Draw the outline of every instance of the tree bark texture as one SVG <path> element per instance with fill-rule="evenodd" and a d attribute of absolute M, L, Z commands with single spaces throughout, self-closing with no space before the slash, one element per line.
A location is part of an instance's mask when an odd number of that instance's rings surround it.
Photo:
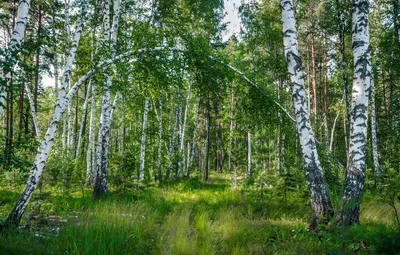
<path fill-rule="evenodd" d="M 55 105 L 54 115 L 45 135 L 44 139 L 41 140 L 36 157 L 31 170 L 28 180 L 25 185 L 23 192 L 6 221 L 6 225 L 15 227 L 18 226 L 21 219 L 32 195 L 39 181 L 45 165 L 50 153 L 51 148 L 54 142 L 58 124 L 65 109 L 65 101 L 66 87 L 69 81 L 72 70 L 72 66 L 74 61 L 80 39 L 85 17 L 85 12 L 83 11 L 78 25 L 75 31 L 74 39 L 65 64 L 61 87 L 59 92 L 59 96 Z"/>
<path fill-rule="evenodd" d="M 354 65 L 354 71 L 352 95 L 352 101 L 349 148 L 349 157 L 346 172 L 343 202 L 343 207 L 339 216 L 338 224 L 347 226 L 350 225 L 359 224 L 360 204 L 363 192 L 366 170 L 367 128 L 367 119 L 368 97 L 372 76 L 371 51 L 371 47 L 369 41 L 369 26 L 368 22 L 369 8 L 369 0 L 352 0 L 352 30 Z"/>
<path fill-rule="evenodd" d="M 299 51 L 298 38 L 292 0 L 281 0 L 280 4 L 282 10 L 283 32 L 285 55 L 292 86 L 292 92 L 293 104 L 296 116 L 297 130 L 302 150 L 306 180 L 311 193 L 311 197 L 312 219 L 311 228 L 317 228 L 319 223 L 326 223 L 333 214 L 332 205 L 329 196 L 325 179 L 316 147 L 314 135 L 312 130 L 307 108 L 306 93 L 304 87 L 304 76 L 302 70 L 301 56 Z"/>

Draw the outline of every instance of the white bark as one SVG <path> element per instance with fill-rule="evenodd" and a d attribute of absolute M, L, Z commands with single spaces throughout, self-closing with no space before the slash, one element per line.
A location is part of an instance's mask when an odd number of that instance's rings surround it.
<path fill-rule="evenodd" d="M 26 92 L 28 97 L 28 101 L 29 101 L 31 113 L 34 125 L 36 135 L 38 139 L 41 139 L 41 135 L 38 121 L 36 112 L 35 111 L 33 99 L 33 96 L 28 84 L 26 83 L 24 83 Z"/>
<path fill-rule="evenodd" d="M 117 92 L 115 96 L 112 104 L 110 117 L 111 123 L 113 119 L 114 112 L 116 108 L 117 103 L 120 96 L 121 95 Z"/>
<path fill-rule="evenodd" d="M 378 139 L 378 135 L 377 137 L 378 127 L 376 118 L 375 97 L 375 91 L 374 80 L 372 77 L 371 82 L 370 88 L 371 108 L 371 126 L 372 140 L 373 158 L 374 166 L 375 182 L 375 186 L 378 181 L 379 181 L 380 177 L 380 167 L 379 160 Z"/>
<path fill-rule="evenodd" d="M 119 144 L 119 153 L 122 157 L 124 149 L 124 145 L 125 127 L 125 95 L 122 96 L 121 113 L 122 117 L 121 122 L 122 123 L 121 128 L 121 134 Z"/>
<path fill-rule="evenodd" d="M 68 104 L 67 111 L 67 147 L 69 151 L 74 145 L 74 135 L 72 123 L 72 114 L 71 110 L 72 106 L 72 100 L 70 100 Z M 70 89 L 70 87 L 67 88 Z"/>
<path fill-rule="evenodd" d="M 248 162 L 248 176 L 252 176 L 252 163 L 251 165 L 252 154 L 251 145 L 252 147 L 251 138 L 251 134 L 248 130 L 247 134 L 248 138 L 248 156 L 247 160 Z"/>
<path fill-rule="evenodd" d="M 186 167 L 185 162 L 186 162 L 185 158 L 184 143 L 186 127 L 187 118 L 188 114 L 189 105 L 191 93 L 191 84 L 189 81 L 185 108 L 184 114 L 183 123 L 181 131 L 180 150 L 180 155 L 179 172 L 182 172 L 183 176 L 186 172 Z"/>
<path fill-rule="evenodd" d="M 111 125 L 110 93 L 110 89 L 112 85 L 112 77 L 105 68 L 104 73 L 105 81 L 103 98 L 101 112 L 101 121 L 99 124 L 99 133 L 97 149 L 97 159 L 95 185 L 93 193 L 93 197 L 96 197 L 106 193 L 108 189 L 107 177 L 108 173 L 108 156 Z M 115 44 L 117 40 L 117 32 L 118 24 L 113 24 L 113 29 L 117 31 L 110 31 L 110 0 L 105 0 L 103 8 L 103 23 L 104 31 L 103 46 L 105 50 L 111 41 L 110 49 L 112 59 L 115 55 Z M 119 23 L 119 0 L 114 0 L 114 17 L 113 22 Z M 113 38 L 109 38 L 112 33 Z"/>
<path fill-rule="evenodd" d="M 331 152 L 333 147 L 334 135 L 336 124 L 339 117 L 339 113 L 338 113 L 335 118 L 333 124 L 332 128 L 331 133 L 330 139 L 329 152 Z"/>
<path fill-rule="evenodd" d="M 168 152 L 168 165 L 166 178 L 168 179 L 170 176 L 172 168 L 172 164 L 173 164 L 172 160 L 175 144 L 175 136 L 178 123 L 179 113 L 179 107 L 177 106 L 175 110 L 174 124 L 173 126 L 172 135 Z M 178 103 L 180 100 L 180 90 L 178 87 L 178 92 L 177 99 Z"/>
<path fill-rule="evenodd" d="M 198 125 L 199 121 L 200 111 L 200 101 L 201 99 L 199 97 L 198 107 L 195 124 L 193 134 L 192 145 L 190 150 L 190 154 L 188 156 L 187 172 L 187 176 L 189 177 L 190 171 L 193 161 L 193 159 L 195 151 L 197 134 Z"/>
<path fill-rule="evenodd" d="M 111 46 L 112 56 L 113 58 L 116 54 L 116 46 L 117 42 L 118 30 L 120 14 L 120 0 L 114 0 L 113 9 L 114 11 L 112 28 L 111 37 Z"/>
<path fill-rule="evenodd" d="M 106 139 L 107 142 L 105 148 L 104 154 L 106 158 L 105 160 L 105 164 L 104 168 L 107 169 L 108 169 L 108 156 L 110 143 L 109 140 L 110 140 L 111 126 L 113 117 L 117 102 L 118 102 L 119 94 L 118 92 L 114 98 L 111 108 L 109 120 L 109 131 L 108 136 Z"/>
<path fill-rule="evenodd" d="M 147 97 L 146 96 L 144 109 L 143 113 L 142 132 L 141 142 L 140 153 L 140 161 L 139 178 L 139 182 L 142 182 L 144 179 L 145 162 L 146 142 L 146 131 L 148 119 L 149 107 L 149 101 Z"/>
<path fill-rule="evenodd" d="M 229 136 L 229 150 L 228 169 L 231 174 L 232 155 L 233 134 L 234 124 L 233 116 L 234 106 L 234 92 L 232 89 L 231 95 L 229 117 L 230 121 Z"/>
<path fill-rule="evenodd" d="M 158 117 L 159 125 L 158 144 L 158 180 L 161 181 L 162 179 L 162 143 L 163 129 L 162 118 L 163 102 L 162 93 L 160 93 L 159 106 L 159 119 Z"/>
<path fill-rule="evenodd" d="M 177 168 L 175 174 L 175 178 L 178 178 L 182 169 L 181 166 L 182 162 L 180 156 L 181 158 L 182 153 L 181 152 L 180 146 L 182 138 L 183 128 L 182 109 L 182 102 L 181 97 L 179 94 L 178 108 L 178 140 L 177 147 L 178 145 L 178 154 L 179 156 L 177 164 Z"/>
<path fill-rule="evenodd" d="M 66 117 L 64 114 L 62 117 L 63 124 L 62 135 L 62 151 L 64 154 L 66 147 L 67 142 L 66 129 L 67 131 Z"/>
<path fill-rule="evenodd" d="M 54 114 L 44 138 L 41 142 L 32 168 L 27 182 L 26 183 L 22 194 L 6 221 L 10 225 L 18 225 L 33 193 L 36 188 L 41 176 L 43 169 L 50 154 L 50 151 L 54 142 L 58 124 L 62 115 L 63 111 L 65 111 L 65 101 L 66 87 L 69 81 L 72 70 L 72 66 L 75 59 L 75 54 L 76 54 L 84 22 L 84 12 L 82 12 L 80 21 L 75 31 L 74 39 L 65 64 L 59 96 L 55 105 Z"/>
<path fill-rule="evenodd" d="M 95 185 L 93 193 L 93 197 L 96 197 L 106 193 L 108 189 L 107 174 L 107 167 L 108 155 L 106 155 L 107 147 L 109 142 L 110 126 L 110 116 L 111 112 L 110 101 L 111 97 L 110 92 L 111 82 L 111 78 L 108 74 L 104 74 L 105 80 L 104 92 L 102 101 L 101 114 L 99 125 L 99 132 L 98 139 L 96 155 L 97 154 L 96 170 L 96 174 L 94 178 L 94 183 Z"/>
<path fill-rule="evenodd" d="M 362 197 L 366 171 L 367 128 L 367 120 L 368 96 L 372 78 L 371 49 L 369 42 L 369 27 L 368 23 L 369 5 L 369 0 L 353 0 L 352 28 L 353 34 L 353 44 L 354 70 L 352 96 L 352 108 L 351 112 L 349 157 L 344 190 L 343 205 L 344 210 L 342 210 L 339 220 L 340 224 L 347 225 L 359 224 L 359 219 L 360 201 Z"/>
<path fill-rule="evenodd" d="M 13 29 L 4 60 L 10 66 L 0 71 L 1 75 L 0 80 L 1 81 L 5 79 L 6 83 L 7 83 L 11 76 L 10 75 L 9 70 L 12 70 L 16 61 L 16 59 L 12 56 L 20 49 L 22 40 L 24 35 L 27 24 L 30 5 L 30 0 L 20 0 L 19 3 L 18 12 L 15 24 Z M 0 86 L 0 116 L 2 116 L 4 108 L 7 95 L 6 86 Z"/>
<path fill-rule="evenodd" d="M 78 158 L 80 154 L 80 150 L 82 139 L 84 135 L 85 130 L 84 129 L 85 125 L 84 124 L 86 118 L 87 108 L 89 100 L 90 91 L 91 85 L 91 83 L 89 83 L 89 85 L 87 89 L 83 110 L 81 118 L 81 122 L 80 129 L 78 135 L 78 140 L 77 147 L 76 151 L 75 158 Z"/>
<path fill-rule="evenodd" d="M 292 2 L 291 0 L 281 0 L 284 45 L 285 55 L 292 85 L 292 91 L 293 105 L 296 117 L 297 130 L 302 150 L 306 180 L 311 193 L 311 206 L 313 213 L 311 228 L 317 228 L 320 223 L 327 221 L 329 216 L 333 215 L 332 207 L 328 193 L 327 187 L 316 147 L 314 135 L 312 130 L 307 108 L 306 93 L 304 87 L 304 77 L 301 64 L 301 59 L 298 42 L 298 36 Z"/>
<path fill-rule="evenodd" d="M 92 86 L 91 108 L 90 116 L 89 137 L 88 147 L 87 154 L 87 168 L 85 185 L 88 186 L 92 185 L 93 181 L 93 176 L 95 173 L 96 158 L 95 143 L 95 127 L 94 120 L 95 122 L 96 102 L 96 84 L 94 80 L 91 82 Z"/>

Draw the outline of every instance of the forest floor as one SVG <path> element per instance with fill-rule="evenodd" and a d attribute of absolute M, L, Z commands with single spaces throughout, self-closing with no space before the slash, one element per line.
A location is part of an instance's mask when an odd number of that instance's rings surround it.
<path fill-rule="evenodd" d="M 362 225 L 349 228 L 327 228 L 317 233 L 306 230 L 311 216 L 307 199 L 286 201 L 281 198 L 262 197 L 258 191 L 234 190 L 227 176 L 214 174 L 207 183 L 196 179 L 186 180 L 161 187 L 151 187 L 135 191 L 111 192 L 104 198 L 94 202 L 91 198 L 89 189 L 68 196 L 43 191 L 36 194 L 22 223 L 22 227 L 16 231 L 6 234 L 0 234 L 0 254 L 7 254 L 236 254 L 400 254 L 400 232 L 391 225 L 392 217 L 390 207 L 376 202 L 372 199 L 362 202 Z M 0 219 L 5 219 L 20 193 L 0 188 Z"/>

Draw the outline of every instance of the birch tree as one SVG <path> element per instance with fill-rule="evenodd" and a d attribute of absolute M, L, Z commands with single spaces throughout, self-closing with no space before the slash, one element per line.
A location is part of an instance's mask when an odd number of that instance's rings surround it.
<path fill-rule="evenodd" d="M 30 0 L 20 0 L 19 3 L 18 13 L 16 21 L 11 35 L 11 39 L 8 46 L 4 60 L 7 65 L 3 69 L 1 73 L 0 79 L 1 83 L 0 90 L 0 116 L 2 115 L 6 99 L 7 93 L 6 88 L 7 84 L 11 78 L 11 74 L 10 73 L 14 66 L 16 62 L 16 56 L 20 49 L 22 41 L 24 35 L 28 20 L 28 15 L 30 7 Z"/>
<path fill-rule="evenodd" d="M 95 198 L 107 193 L 108 157 L 111 123 L 111 109 L 110 102 L 111 94 L 110 90 L 112 85 L 112 77 L 107 69 L 104 69 L 104 75 L 105 83 L 101 111 L 101 116 L 99 126 L 99 134 L 97 148 L 97 155 L 96 174 L 95 176 L 93 196 Z M 103 8 L 103 17 L 104 35 L 103 42 L 105 46 L 110 45 L 111 56 L 114 57 L 116 52 L 116 44 L 118 32 L 119 12 L 119 0 L 114 0 L 113 8 L 114 14 L 113 18 L 112 31 L 110 31 L 110 0 L 105 0 Z"/>
<path fill-rule="evenodd" d="M 343 202 L 343 207 L 340 212 L 338 223 L 342 225 L 348 225 L 359 224 L 360 203 L 362 198 L 366 172 L 367 127 L 367 113 L 369 92 L 372 79 L 371 48 L 369 41 L 369 25 L 368 21 L 369 9 L 370 4 L 369 0 L 352 0 L 352 35 L 353 45 L 354 71 L 352 97 L 351 121 L 349 149 L 349 156 L 345 180 Z"/>
<path fill-rule="evenodd" d="M 139 178 L 139 182 L 142 183 L 144 179 L 145 162 L 146 142 L 146 129 L 148 120 L 149 106 L 149 101 L 147 97 L 146 96 L 143 114 L 142 131 L 141 141 L 140 154 L 140 159 Z"/>
<path fill-rule="evenodd" d="M 60 89 L 58 98 L 55 104 L 54 114 L 46 133 L 44 139 L 41 140 L 35 160 L 21 196 L 17 202 L 14 208 L 6 220 L 6 225 L 12 227 L 18 226 L 31 197 L 38 184 L 48 157 L 49 157 L 51 148 L 54 142 L 58 124 L 65 109 L 66 88 L 69 81 L 72 70 L 72 66 L 74 62 L 82 31 L 86 12 L 85 6 L 83 6 L 80 20 L 76 28 L 74 38 L 66 61 L 62 78 L 61 88 Z"/>
<path fill-rule="evenodd" d="M 306 181 L 311 193 L 311 199 L 312 219 L 311 228 L 317 228 L 319 223 L 325 223 L 329 221 L 329 217 L 333 216 L 333 211 L 331 202 L 329 196 L 327 186 L 316 147 L 314 135 L 312 130 L 307 108 L 306 92 L 304 86 L 304 76 L 302 70 L 301 56 L 299 50 L 297 30 L 293 6 L 291 0 L 281 0 L 280 4 L 282 12 L 283 31 L 284 51 L 291 82 L 292 84 L 292 92 L 293 104 L 296 118 L 297 130 L 301 146 L 304 164 Z"/>
<path fill-rule="evenodd" d="M 158 143 L 158 173 L 157 178 L 161 183 L 162 179 L 162 146 L 163 128 L 163 121 L 162 115 L 163 111 L 163 96 L 161 92 L 160 91 L 159 108 L 159 124 Z"/>
<path fill-rule="evenodd" d="M 370 94 L 371 106 L 370 110 L 371 118 L 371 125 L 372 147 L 373 154 L 374 172 L 374 178 L 375 186 L 376 186 L 380 178 L 380 168 L 379 159 L 378 142 L 378 138 L 377 134 L 378 132 L 378 128 L 376 116 L 375 97 L 375 86 L 373 76 L 371 79 L 370 90 Z"/>

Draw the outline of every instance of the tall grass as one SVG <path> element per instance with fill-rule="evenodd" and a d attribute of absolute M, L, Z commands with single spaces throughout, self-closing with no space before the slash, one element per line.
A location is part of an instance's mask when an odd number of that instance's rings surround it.
<path fill-rule="evenodd" d="M 61 229 L 59 235 L 55 237 L 40 235 L 37 231 L 30 232 L 18 231 L 0 235 L 0 254 L 7 254 L 355 254 L 373 254 L 377 252 L 391 254 L 400 251 L 399 243 L 400 237 L 396 231 L 387 225 L 389 218 L 377 216 L 375 210 L 382 214 L 386 212 L 386 206 L 367 203 L 363 210 L 363 218 L 368 224 L 347 229 L 333 228 L 316 234 L 306 230 L 309 220 L 310 210 L 307 201 L 301 202 L 264 201 L 250 197 L 246 193 L 233 190 L 225 179 L 214 179 L 213 183 L 205 183 L 198 180 L 190 180 L 158 188 L 154 187 L 126 194 L 111 193 L 106 197 L 97 201 L 91 201 L 90 196 L 65 198 L 56 196 L 48 196 L 40 213 L 45 214 L 49 212 L 61 215 L 68 221 Z"/>

